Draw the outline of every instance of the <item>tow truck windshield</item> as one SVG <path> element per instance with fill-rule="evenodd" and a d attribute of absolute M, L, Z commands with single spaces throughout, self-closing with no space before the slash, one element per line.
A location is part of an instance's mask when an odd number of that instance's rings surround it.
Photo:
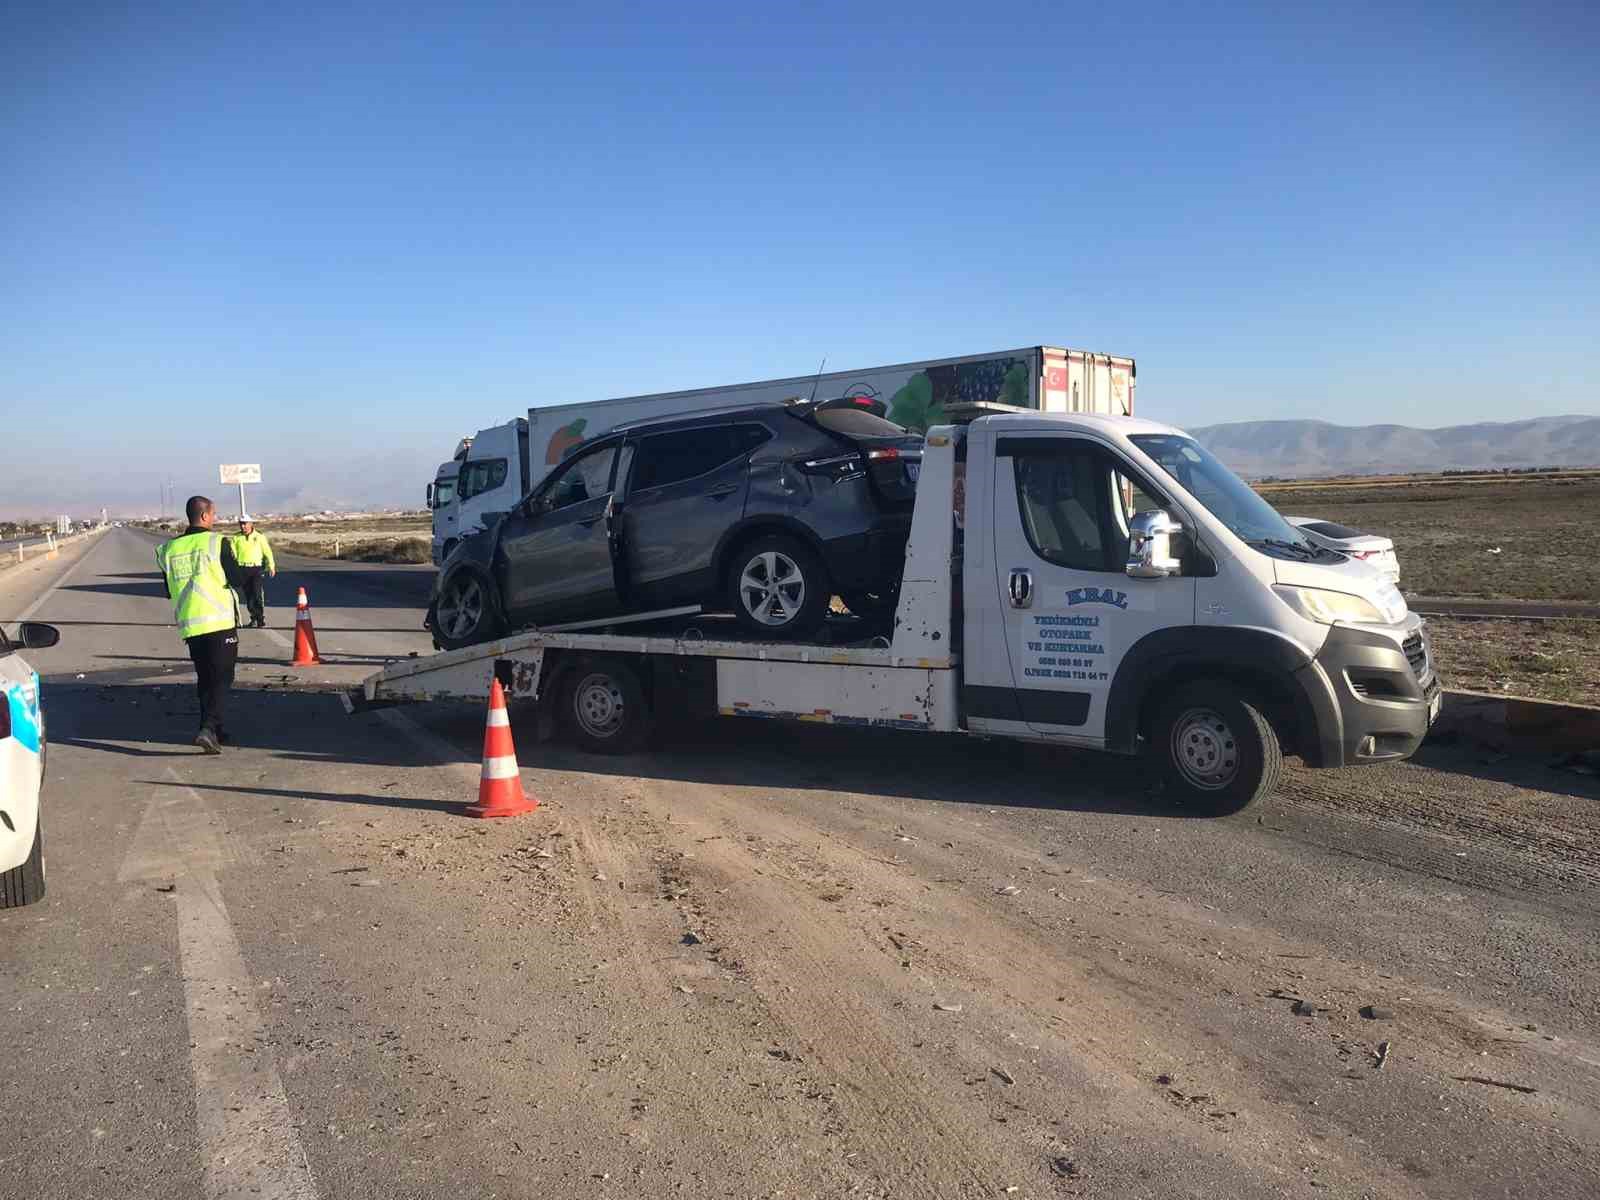
<path fill-rule="evenodd" d="M 1192 438 L 1175 435 L 1132 435 L 1132 442 L 1242 540 L 1256 548 L 1275 556 L 1315 561 L 1329 554 L 1312 543 L 1253 489 Z"/>

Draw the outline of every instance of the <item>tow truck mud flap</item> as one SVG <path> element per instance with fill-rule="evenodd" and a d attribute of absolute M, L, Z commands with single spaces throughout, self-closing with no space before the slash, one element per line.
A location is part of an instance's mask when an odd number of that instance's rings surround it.
<path fill-rule="evenodd" d="M 717 704 L 720 715 L 928 731 L 953 731 L 958 729 L 955 672 L 948 669 L 901 668 L 720 659 L 717 663 Z"/>

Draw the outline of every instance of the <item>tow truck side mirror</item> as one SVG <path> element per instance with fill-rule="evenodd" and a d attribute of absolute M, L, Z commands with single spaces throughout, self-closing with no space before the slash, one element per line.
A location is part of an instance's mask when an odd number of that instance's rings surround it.
<path fill-rule="evenodd" d="M 1143 579 L 1157 579 L 1181 574 L 1182 562 L 1171 553 L 1171 539 L 1184 531 L 1182 525 L 1175 521 L 1163 510 L 1151 510 L 1134 515 L 1129 522 L 1129 548 L 1125 572 L 1129 577 Z"/>

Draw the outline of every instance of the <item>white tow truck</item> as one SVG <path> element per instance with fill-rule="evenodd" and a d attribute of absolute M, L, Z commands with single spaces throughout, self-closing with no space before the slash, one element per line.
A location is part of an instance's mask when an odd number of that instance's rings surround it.
<path fill-rule="evenodd" d="M 1181 801 L 1208 812 L 1235 812 L 1275 788 L 1285 752 L 1313 766 L 1335 767 L 1405 758 L 1415 751 L 1439 711 L 1440 693 L 1424 625 L 1394 586 L 1369 567 L 1304 539 L 1252 490 L 1181 430 L 1129 416 L 1007 412 L 929 429 L 892 635 L 853 644 L 771 644 L 719 634 L 716 621 L 677 610 L 523 632 L 489 643 L 390 665 L 345 698 L 349 710 L 443 698 L 483 698 L 497 676 L 513 699 L 537 703 L 541 729 L 558 728 L 581 746 L 606 753 L 638 750 L 648 739 L 656 712 L 803 721 L 1062 744 L 1123 754 L 1149 753 Z"/>

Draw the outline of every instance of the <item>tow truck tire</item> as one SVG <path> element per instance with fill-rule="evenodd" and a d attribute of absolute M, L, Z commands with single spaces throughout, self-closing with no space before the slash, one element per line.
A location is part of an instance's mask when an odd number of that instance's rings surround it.
<path fill-rule="evenodd" d="M 606 754 L 626 754 L 641 748 L 648 740 L 653 728 L 653 714 L 637 674 L 626 663 L 603 656 L 579 661 L 566 673 L 559 703 L 560 724 L 574 745 L 591 752 Z"/>
<path fill-rule="evenodd" d="M 1222 682 L 1199 682 L 1183 685 L 1161 703 L 1150 730 L 1149 749 L 1156 757 L 1170 793 L 1190 810 L 1216 816 L 1239 812 L 1276 789 L 1282 773 L 1283 755 L 1277 734 L 1261 710 L 1232 685 Z"/>
<path fill-rule="evenodd" d="M 35 903 L 43 897 L 45 890 L 45 874 L 42 844 L 42 812 L 36 824 L 32 848 L 28 859 L 14 869 L 0 873 L 0 909 L 19 907 Z"/>

